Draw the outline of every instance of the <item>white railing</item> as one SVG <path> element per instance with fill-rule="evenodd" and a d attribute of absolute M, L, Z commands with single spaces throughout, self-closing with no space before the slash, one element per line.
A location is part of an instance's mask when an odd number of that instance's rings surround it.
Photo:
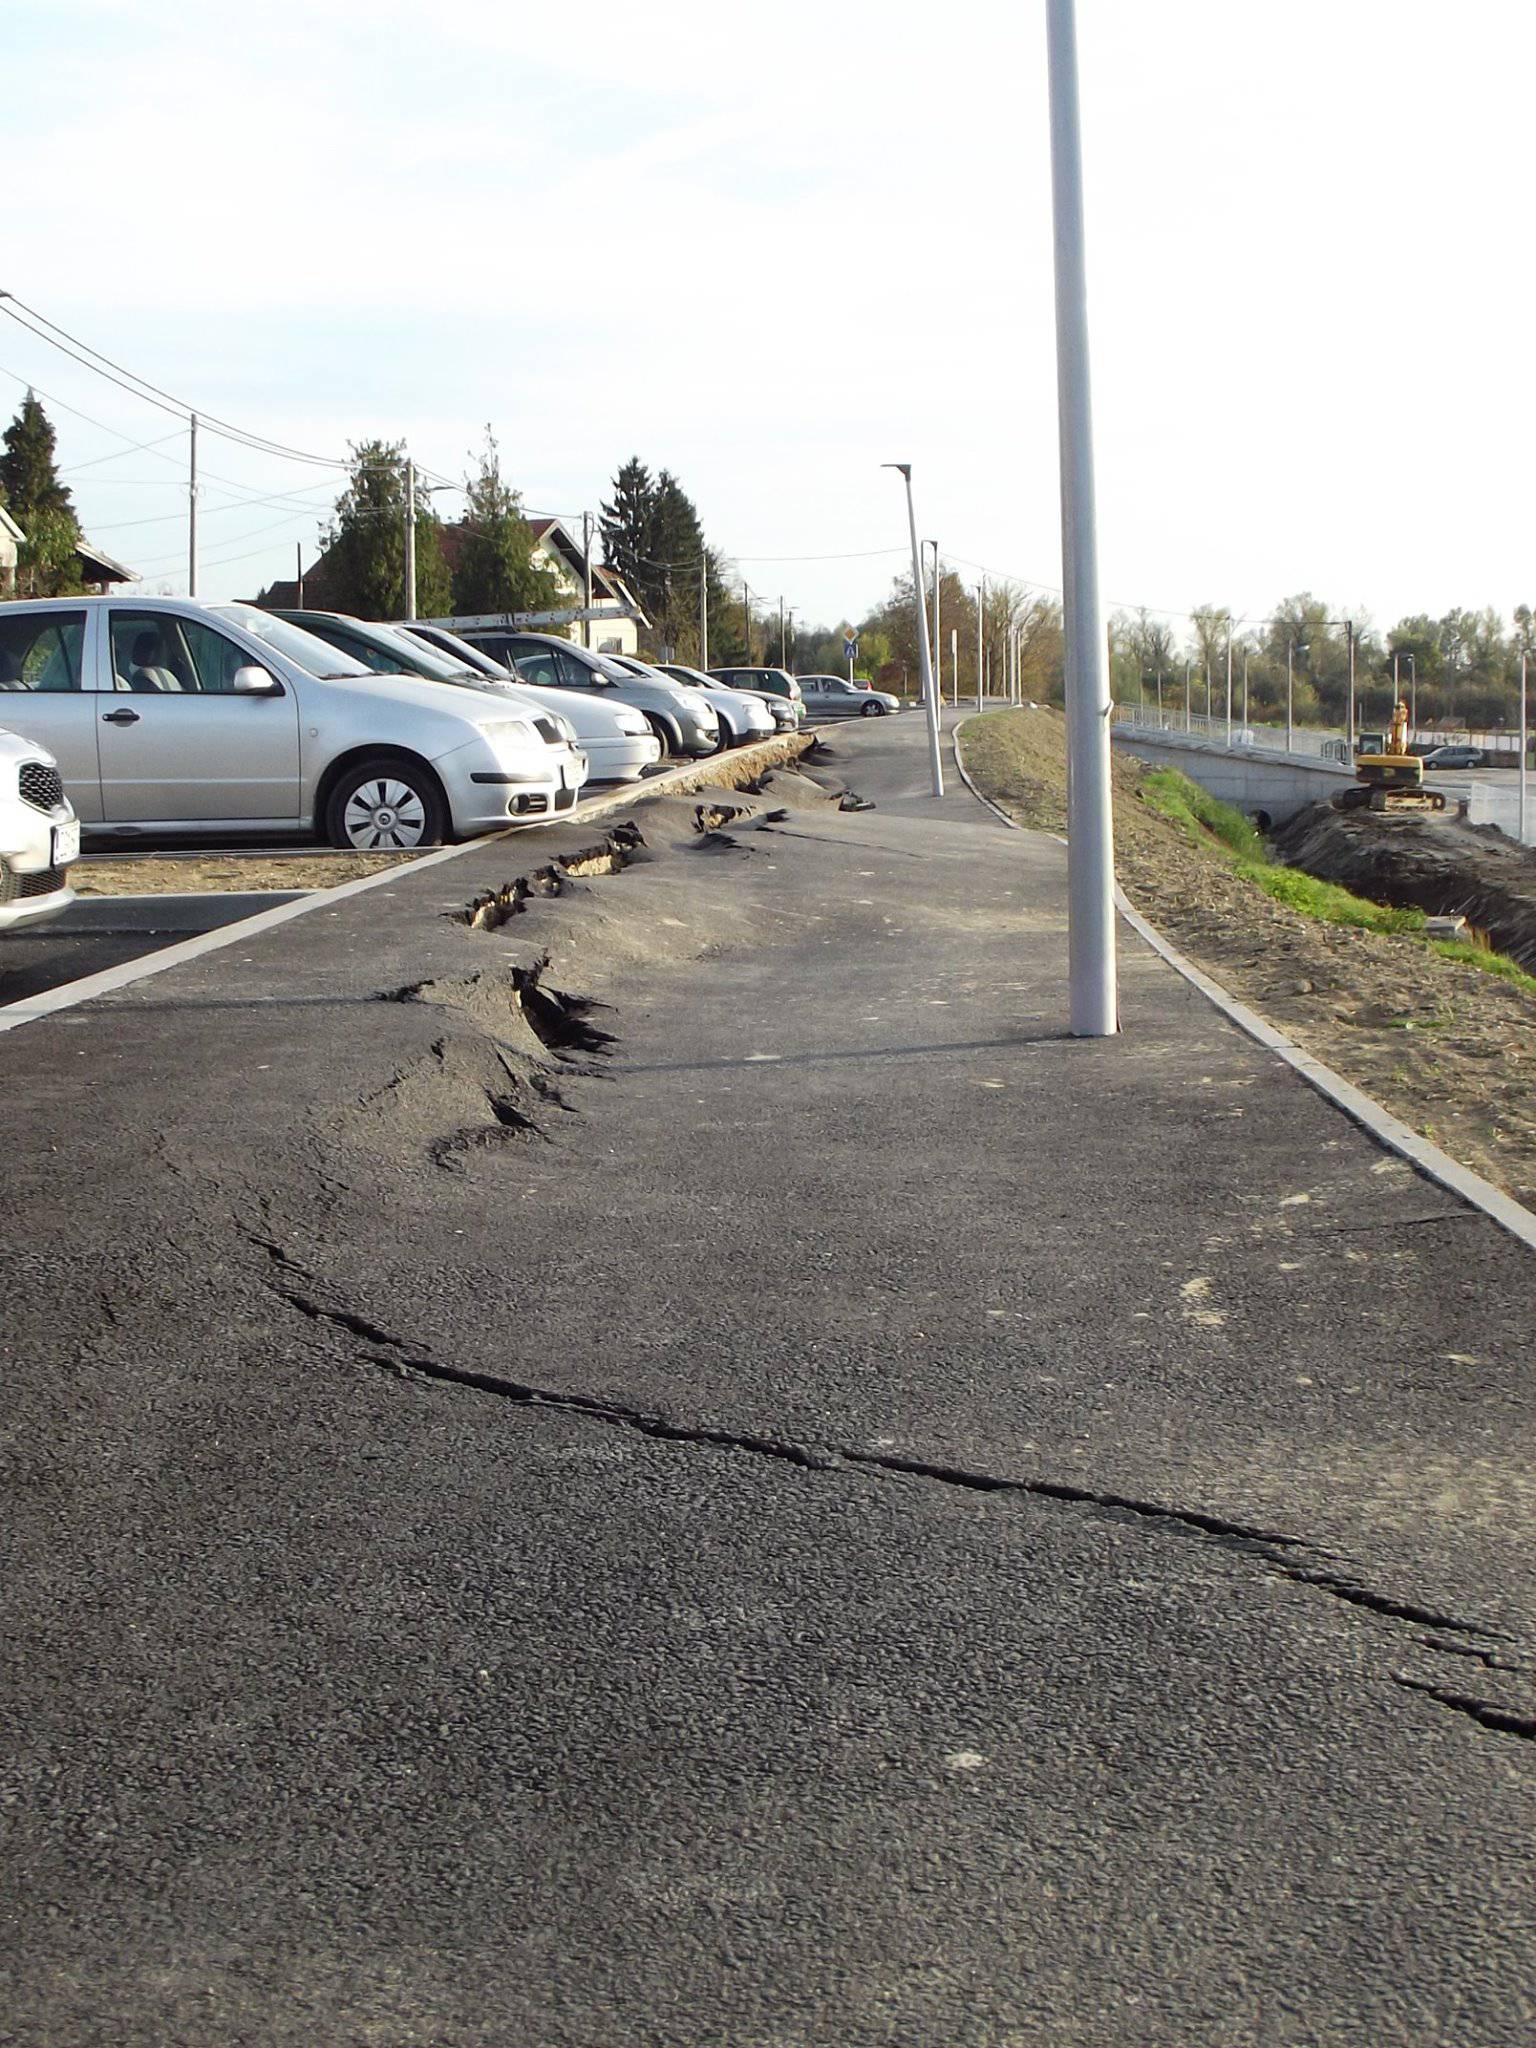
<path fill-rule="evenodd" d="M 1260 748 L 1347 763 L 1347 741 L 1339 734 L 1298 726 L 1292 727 L 1288 740 L 1286 727 L 1234 720 L 1229 724 L 1224 715 L 1196 713 L 1144 705 L 1118 705 L 1115 709 L 1115 723 L 1142 730 L 1159 730 L 1224 746 Z"/>

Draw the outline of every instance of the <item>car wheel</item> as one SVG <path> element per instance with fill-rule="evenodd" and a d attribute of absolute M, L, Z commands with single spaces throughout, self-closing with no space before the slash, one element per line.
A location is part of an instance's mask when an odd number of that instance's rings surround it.
<path fill-rule="evenodd" d="M 645 713 L 647 720 L 662 746 L 663 760 L 667 757 L 680 758 L 682 754 L 682 743 L 680 731 L 669 726 L 664 719 L 656 715 Z"/>
<path fill-rule="evenodd" d="M 722 754 L 739 744 L 736 734 L 722 715 L 719 719 L 719 738 L 713 753 Z"/>
<path fill-rule="evenodd" d="M 441 842 L 447 836 L 448 810 L 436 778 L 419 763 L 401 755 L 379 755 L 359 761 L 339 776 L 326 805 L 326 836 L 334 847 L 359 851 L 407 851 Z"/>
<path fill-rule="evenodd" d="M 884 715 L 886 707 L 877 701 L 872 701 L 860 707 L 860 715 L 864 717 L 879 716 Z"/>

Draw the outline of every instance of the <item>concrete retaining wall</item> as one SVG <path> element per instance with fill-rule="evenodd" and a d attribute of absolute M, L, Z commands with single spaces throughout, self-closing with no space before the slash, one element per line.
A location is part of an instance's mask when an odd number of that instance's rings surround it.
<path fill-rule="evenodd" d="M 1152 765 L 1176 767 L 1214 796 L 1262 823 L 1280 825 L 1309 805 L 1329 801 L 1356 779 L 1343 764 L 1256 747 L 1228 748 L 1193 736 L 1165 731 L 1146 731 L 1130 726 L 1116 726 L 1112 743 Z"/>

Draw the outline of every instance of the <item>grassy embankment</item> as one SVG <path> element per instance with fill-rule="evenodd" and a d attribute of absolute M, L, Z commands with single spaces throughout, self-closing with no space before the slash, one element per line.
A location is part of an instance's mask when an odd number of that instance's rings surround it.
<path fill-rule="evenodd" d="M 1399 936 L 1419 937 L 1436 955 L 1498 976 L 1534 994 L 1536 980 L 1510 958 L 1474 941 L 1429 938 L 1426 914 L 1417 908 L 1386 906 L 1276 861 L 1250 821 L 1175 769 L 1153 769 L 1141 779 L 1141 800 L 1182 829 L 1192 844 L 1214 844 L 1241 876 L 1287 907 L 1318 921 Z"/>

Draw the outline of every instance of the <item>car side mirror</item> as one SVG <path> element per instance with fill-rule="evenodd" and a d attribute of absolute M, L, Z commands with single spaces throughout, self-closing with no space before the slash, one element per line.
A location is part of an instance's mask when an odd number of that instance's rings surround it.
<path fill-rule="evenodd" d="M 252 664 L 240 667 L 233 674 L 230 685 L 232 693 L 270 696 L 283 694 L 283 684 L 262 666 Z"/>

